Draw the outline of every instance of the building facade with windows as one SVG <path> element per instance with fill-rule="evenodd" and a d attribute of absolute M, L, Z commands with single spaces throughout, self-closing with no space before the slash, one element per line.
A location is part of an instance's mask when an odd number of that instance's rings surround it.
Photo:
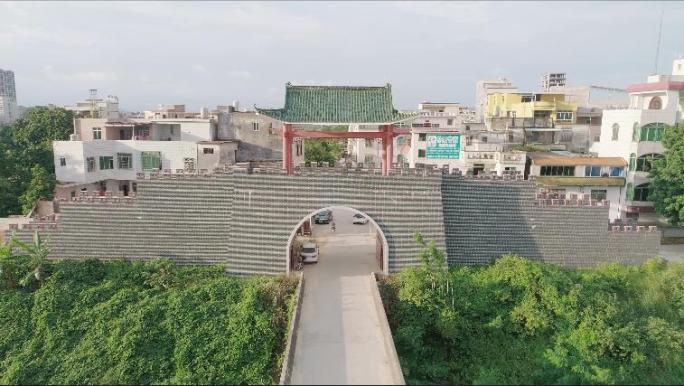
<path fill-rule="evenodd" d="M 625 203 L 622 217 L 634 218 L 647 222 L 655 220 L 653 203 L 648 200 L 650 189 L 649 171 L 653 160 L 662 157 L 664 150 L 661 141 L 663 133 L 669 127 L 679 123 L 684 107 L 684 59 L 678 59 L 673 62 L 672 75 L 650 75 L 645 83 L 635 84 L 628 87 L 630 99 L 629 109 L 604 110 L 601 129 L 600 140 L 592 145 L 591 151 L 599 156 L 616 156 L 624 158 L 628 163 L 624 196 Z"/>
<path fill-rule="evenodd" d="M 559 198 L 569 199 L 571 195 L 580 196 L 585 195 L 596 201 L 606 200 L 610 201 L 609 217 L 611 221 L 620 218 L 620 213 L 624 208 L 625 203 L 624 194 L 627 163 L 620 157 L 595 157 L 581 156 L 567 152 L 531 152 L 526 154 L 528 159 L 525 171 L 526 178 L 533 176 L 541 192 L 557 194 Z"/>
<path fill-rule="evenodd" d="M 186 112 L 183 105 L 176 105 L 171 108 L 161 108 L 143 118 L 125 117 L 117 111 L 111 111 L 107 114 L 78 113 L 74 121 L 74 131 L 69 141 L 53 141 L 54 162 L 58 184 L 55 192 L 58 197 L 71 198 L 83 193 L 100 195 L 127 196 L 134 194 L 137 188 L 136 180 L 141 175 L 148 179 L 151 174 L 204 171 L 212 172 L 214 168 L 227 166 L 242 161 L 265 161 L 282 159 L 282 142 L 269 119 L 254 112 L 218 112 L 210 117 L 207 110 L 201 114 Z M 297 142 L 293 146 L 295 164 L 302 164 L 304 160 L 304 147 L 302 142 Z"/>
<path fill-rule="evenodd" d="M 18 118 L 18 110 L 16 90 L 15 77 L 13 71 L 5 70 L 0 69 L 0 124 L 5 123 L 10 123 Z"/>
<path fill-rule="evenodd" d="M 480 122 L 484 121 L 486 113 L 489 95 L 495 93 L 515 93 L 519 91 L 510 81 L 504 78 L 501 78 L 497 80 L 479 80 L 476 85 L 476 89 L 475 98 L 476 102 L 475 109 L 475 113 L 476 119 Z"/>

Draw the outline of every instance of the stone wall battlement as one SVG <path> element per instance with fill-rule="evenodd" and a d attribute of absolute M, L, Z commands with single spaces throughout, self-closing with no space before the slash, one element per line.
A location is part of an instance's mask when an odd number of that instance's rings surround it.
<path fill-rule="evenodd" d="M 9 230 L 28 242 L 36 230 L 48 238 L 52 258 L 77 259 L 85 257 L 139 259 L 170 258 L 181 264 L 222 264 L 234 274 L 280 274 L 287 271 L 287 249 L 290 236 L 299 223 L 318 210 L 328 207 L 346 207 L 358 210 L 374 220 L 387 241 L 387 274 L 419 264 L 419 247 L 413 237 L 418 232 L 446 251 L 449 264 L 486 264 L 504 254 L 513 253 L 535 260 L 567 266 L 590 266 L 605 262 L 637 263 L 657 254 L 660 237 L 657 230 L 621 228 L 617 231 L 608 226 L 608 203 L 549 195 L 539 198 L 535 182 L 518 179 L 519 175 L 476 177 L 452 171 L 424 168 L 394 170 L 390 176 L 381 176 L 373 170 L 313 167 L 299 169 L 290 177 L 269 163 L 244 163 L 206 173 L 164 173 L 138 181 L 137 197 L 82 197 L 60 203 L 59 219 Z"/>

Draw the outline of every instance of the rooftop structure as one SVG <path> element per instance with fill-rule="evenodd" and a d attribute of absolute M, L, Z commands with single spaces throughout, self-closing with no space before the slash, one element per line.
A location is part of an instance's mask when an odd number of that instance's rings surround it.
<path fill-rule="evenodd" d="M 329 125 L 350 124 L 390 124 L 409 119 L 415 115 L 398 112 L 392 105 L 391 84 L 381 87 L 324 86 L 296 86 L 286 83 L 285 106 L 280 109 L 267 109 L 255 107 L 258 113 L 268 116 L 284 123 L 297 124 Z"/>

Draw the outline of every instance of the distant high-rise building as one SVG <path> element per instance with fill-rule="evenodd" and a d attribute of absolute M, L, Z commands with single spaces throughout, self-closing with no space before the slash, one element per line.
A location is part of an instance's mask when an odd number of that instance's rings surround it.
<path fill-rule="evenodd" d="M 551 87 L 561 87 L 565 86 L 566 82 L 566 73 L 547 73 L 542 76 L 542 91 L 549 92 Z"/>
<path fill-rule="evenodd" d="M 15 81 L 13 72 L 0 69 L 0 123 L 10 123 L 17 119 L 17 103 Z"/>

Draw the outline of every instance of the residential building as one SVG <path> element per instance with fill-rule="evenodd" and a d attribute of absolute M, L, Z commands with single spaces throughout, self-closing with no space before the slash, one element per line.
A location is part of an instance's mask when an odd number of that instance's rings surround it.
<path fill-rule="evenodd" d="M 591 151 L 599 156 L 617 156 L 628 160 L 627 184 L 624 193 L 625 204 L 622 216 L 647 222 L 655 220 L 653 203 L 648 200 L 650 189 L 649 171 L 653 160 L 663 156 L 664 149 L 661 143 L 662 136 L 667 127 L 680 123 L 684 103 L 684 59 L 678 59 L 674 61 L 671 75 L 652 75 L 647 77 L 646 83 L 634 84 L 627 88 L 630 98 L 629 108 L 623 109 L 604 110 L 599 141 L 593 144 Z"/>
<path fill-rule="evenodd" d="M 503 133 L 487 131 L 482 123 L 463 124 L 460 128 L 446 128 L 425 126 L 421 127 L 412 127 L 410 141 L 410 152 L 408 156 L 409 166 L 433 165 L 439 168 L 447 167 L 451 170 L 458 169 L 462 172 L 476 174 L 484 173 L 488 174 L 495 173 L 500 175 L 506 172 L 523 172 L 525 165 L 525 151 L 506 150 L 506 139 Z"/>
<path fill-rule="evenodd" d="M 549 92 L 552 87 L 561 87 L 565 86 L 566 82 L 566 73 L 547 73 L 542 75 L 541 82 L 541 88 L 543 92 Z"/>
<path fill-rule="evenodd" d="M 501 78 L 497 80 L 481 80 L 477 82 L 475 100 L 476 100 L 475 111 L 476 119 L 481 122 L 484 121 L 488 100 L 488 95 L 494 93 L 514 93 L 519 91 L 511 82 L 504 78 Z"/>
<path fill-rule="evenodd" d="M 626 168 L 627 164 L 622 157 L 593 157 L 564 152 L 531 152 L 527 154 L 528 161 L 525 171 L 526 177 L 534 176 L 541 192 L 558 194 L 560 199 L 570 199 L 572 195 L 578 196 L 586 195 L 592 200 L 600 201 L 605 200 L 610 201 L 609 217 L 611 221 L 619 218 L 625 203 L 624 197 Z"/>
<path fill-rule="evenodd" d="M 0 124 L 5 123 L 10 123 L 17 119 L 18 111 L 15 78 L 13 71 L 0 69 Z"/>
<path fill-rule="evenodd" d="M 56 189 L 57 197 L 72 198 L 84 192 L 88 194 L 123 196 L 134 194 L 137 188 L 136 178 L 149 178 L 150 174 L 204 171 L 211 173 L 214 168 L 249 160 L 278 160 L 282 158 L 282 144 L 279 133 L 275 133 L 262 116 L 252 112 L 217 113 L 211 117 L 207 108 L 199 113 L 185 112 L 185 105 L 176 105 L 171 108 L 162 108 L 145 114 L 148 118 L 123 117 L 118 111 L 118 100 L 115 111 L 111 105 L 104 104 L 105 110 L 95 109 L 96 113 L 74 119 L 74 131 L 69 141 L 54 141 L 53 147 L 56 176 L 59 183 Z M 303 144 L 294 144 L 296 153 L 295 164 L 303 163 Z M 102 111 L 107 111 L 106 117 L 98 117 Z"/>

